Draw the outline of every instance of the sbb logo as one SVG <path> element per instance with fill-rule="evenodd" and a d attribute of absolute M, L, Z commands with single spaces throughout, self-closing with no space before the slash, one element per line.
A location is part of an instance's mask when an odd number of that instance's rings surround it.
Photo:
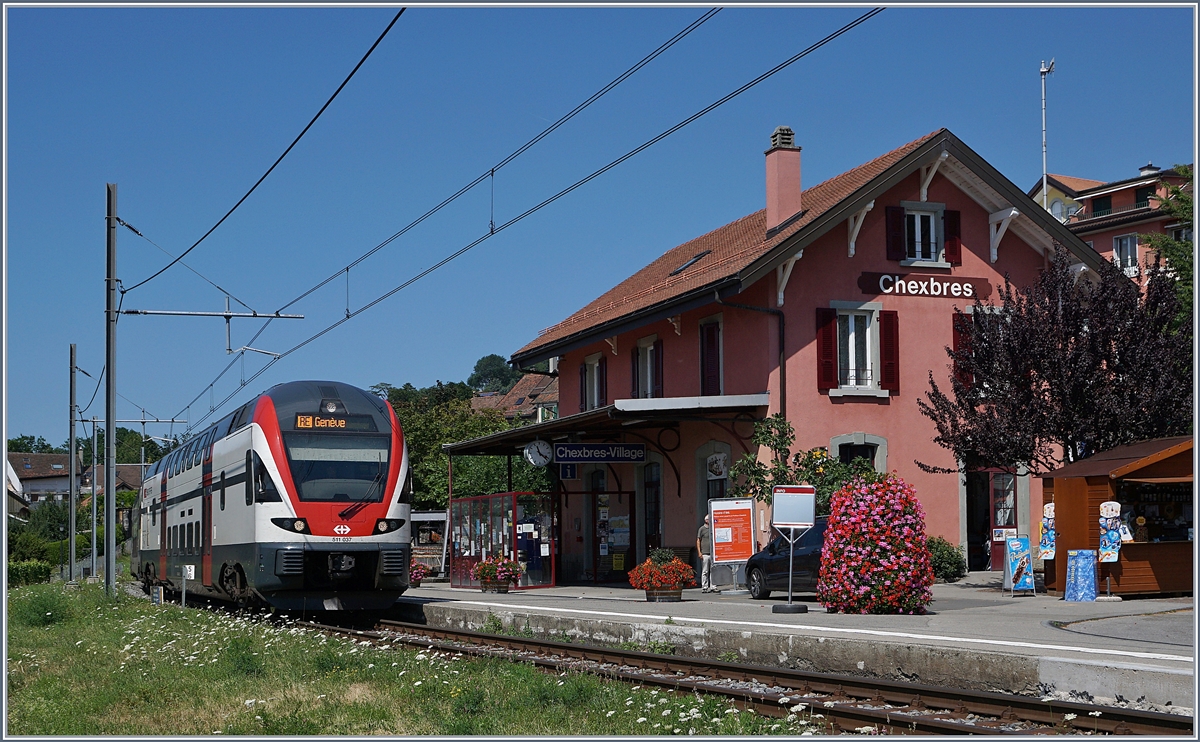
<path fill-rule="evenodd" d="M 351 529 L 349 525 L 343 524 L 339 524 L 333 529 L 336 534 L 340 535 L 344 535 L 349 534 Z"/>

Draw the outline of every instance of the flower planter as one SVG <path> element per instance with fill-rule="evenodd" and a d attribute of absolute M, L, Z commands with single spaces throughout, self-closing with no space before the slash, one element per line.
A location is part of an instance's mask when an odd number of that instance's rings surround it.
<path fill-rule="evenodd" d="M 509 591 L 509 583 L 505 581 L 482 580 L 481 583 L 481 591 L 485 593 L 500 593 L 507 594 Z"/>
<path fill-rule="evenodd" d="M 647 602 L 681 602 L 683 587 L 677 586 L 654 588 L 648 588 L 645 590 Z"/>
<path fill-rule="evenodd" d="M 409 587 L 420 587 L 421 585 L 421 580 L 412 580 L 410 579 Z"/>

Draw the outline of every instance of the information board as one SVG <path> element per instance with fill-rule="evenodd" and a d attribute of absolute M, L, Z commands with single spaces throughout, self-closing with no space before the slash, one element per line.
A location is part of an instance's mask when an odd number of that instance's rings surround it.
<path fill-rule="evenodd" d="M 809 528 L 815 524 L 815 503 L 816 491 L 813 485 L 776 485 L 773 489 L 772 525 L 778 528 Z"/>
<path fill-rule="evenodd" d="M 714 563 L 741 563 L 747 561 L 756 552 L 756 546 L 753 525 L 753 498 L 718 498 L 709 501 L 712 530 L 713 556 Z"/>
<path fill-rule="evenodd" d="M 1064 597 L 1065 601 L 1082 602 L 1094 601 L 1096 597 L 1096 584 L 1097 552 L 1093 550 L 1067 550 L 1067 571 Z"/>
<path fill-rule="evenodd" d="M 1006 579 L 1008 583 L 1006 587 L 1014 592 L 1020 590 L 1035 590 L 1029 538 L 1024 537 L 1006 539 Z"/>

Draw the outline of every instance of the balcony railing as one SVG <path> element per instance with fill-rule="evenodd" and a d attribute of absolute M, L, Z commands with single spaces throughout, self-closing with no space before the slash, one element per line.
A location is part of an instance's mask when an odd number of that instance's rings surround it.
<path fill-rule="evenodd" d="M 1089 210 L 1078 212 L 1077 215 L 1082 220 L 1101 217 L 1143 209 L 1150 208 L 1150 200 L 1133 203 L 1133 205 L 1121 207 L 1091 211 Z"/>
<path fill-rule="evenodd" d="M 865 387 L 871 385 L 872 377 L 872 370 L 869 368 L 857 368 L 853 369 L 839 368 L 839 385 L 845 387 Z"/>

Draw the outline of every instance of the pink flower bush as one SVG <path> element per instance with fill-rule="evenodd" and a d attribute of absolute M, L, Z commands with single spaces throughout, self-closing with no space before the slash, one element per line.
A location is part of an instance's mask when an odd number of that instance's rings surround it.
<path fill-rule="evenodd" d="M 887 474 L 879 482 L 868 483 L 857 477 L 831 496 L 829 521 L 824 538 L 817 592 L 818 600 L 831 611 L 847 613 L 922 613 L 932 600 L 930 587 L 934 579 L 925 533 L 924 513 L 913 489 L 895 474 Z"/>

